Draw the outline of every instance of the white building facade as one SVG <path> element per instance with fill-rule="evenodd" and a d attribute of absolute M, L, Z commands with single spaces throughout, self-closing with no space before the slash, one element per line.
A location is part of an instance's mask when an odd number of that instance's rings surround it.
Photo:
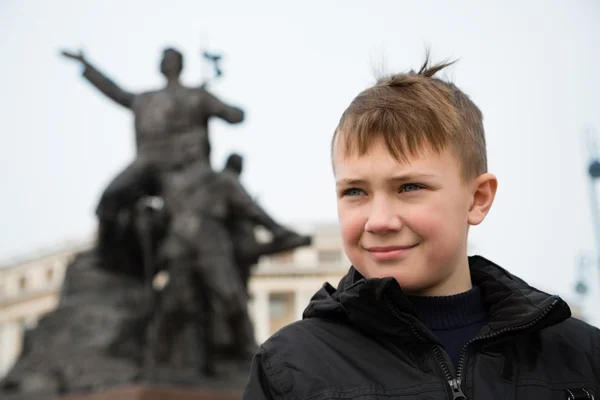
<path fill-rule="evenodd" d="M 4 376 L 12 366 L 21 351 L 22 336 L 25 329 L 33 328 L 41 316 L 51 311 L 57 306 L 59 293 L 66 268 L 73 254 L 89 247 L 90 243 L 71 243 L 60 248 L 52 249 L 27 259 L 15 260 L 4 265 L 0 270 L 0 377 Z"/>

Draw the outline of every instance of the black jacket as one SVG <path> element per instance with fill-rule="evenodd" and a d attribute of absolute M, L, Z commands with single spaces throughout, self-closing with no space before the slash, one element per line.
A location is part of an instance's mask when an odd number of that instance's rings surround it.
<path fill-rule="evenodd" d="M 568 399 L 571 392 L 575 399 L 600 398 L 600 330 L 571 317 L 570 309 L 562 299 L 540 291 L 482 257 L 471 257 L 469 261 L 473 283 L 480 287 L 484 303 L 489 313 L 489 323 L 463 350 L 460 363 L 455 368 L 437 339 L 417 318 L 411 304 L 393 278 L 365 279 L 352 267 L 336 289 L 327 283 L 314 295 L 301 320 L 283 328 L 263 344 L 254 358 L 249 382 L 243 398 L 250 400 L 273 399 L 323 400 L 330 399 L 455 399 L 462 398 L 482 400 L 507 399 L 527 400 Z"/>

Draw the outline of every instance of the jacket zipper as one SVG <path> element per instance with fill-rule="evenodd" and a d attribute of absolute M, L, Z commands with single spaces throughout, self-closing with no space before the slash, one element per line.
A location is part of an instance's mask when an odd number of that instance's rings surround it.
<path fill-rule="evenodd" d="M 433 351 L 442 370 L 446 378 L 447 382 L 450 387 L 453 396 L 452 399 L 454 400 L 463 399 L 467 399 L 461 387 L 460 375 L 458 373 L 456 378 L 453 378 L 451 373 L 438 346 L 434 346 Z"/>
<path fill-rule="evenodd" d="M 463 348 L 460 356 L 457 371 L 456 378 L 453 378 L 451 373 L 441 351 L 437 345 L 433 347 L 433 351 L 451 389 L 454 400 L 462 399 L 467 400 L 466 396 L 462 390 L 461 385 L 462 372 L 467 351 L 469 346 L 476 341 L 489 339 L 505 333 L 529 329 L 537 324 L 550 313 L 554 307 L 558 304 L 559 300 L 555 298 L 553 302 L 537 317 L 528 323 L 522 325 L 505 328 L 486 335 L 476 337 L 467 342 Z M 396 317 L 411 327 L 414 336 L 425 342 L 428 342 L 409 321 L 402 317 L 390 299 L 388 299 L 388 305 Z"/>

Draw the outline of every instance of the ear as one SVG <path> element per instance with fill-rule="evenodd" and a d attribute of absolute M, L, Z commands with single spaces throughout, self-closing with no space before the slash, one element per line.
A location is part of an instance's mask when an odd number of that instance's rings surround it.
<path fill-rule="evenodd" d="M 495 198 L 498 183 L 496 177 L 492 174 L 486 173 L 477 177 L 473 182 L 473 195 L 470 209 L 468 215 L 468 223 L 471 225 L 478 225 L 484 220 L 492 206 Z"/>

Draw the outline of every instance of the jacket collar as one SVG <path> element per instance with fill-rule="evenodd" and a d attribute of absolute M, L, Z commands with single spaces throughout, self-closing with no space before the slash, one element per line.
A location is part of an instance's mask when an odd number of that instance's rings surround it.
<path fill-rule="evenodd" d="M 304 318 L 321 317 L 347 320 L 360 329 L 376 335 L 413 336 L 418 335 L 436 343 L 437 338 L 420 322 L 412 305 L 395 279 L 387 278 L 366 279 L 352 266 L 335 289 L 327 283 L 314 295 L 304 314 Z M 551 295 L 534 288 L 521 279 L 483 257 L 469 257 L 469 263 L 473 284 L 480 287 L 484 304 L 489 313 L 489 322 L 480 335 L 496 334 L 518 330 L 535 331 L 560 322 L 572 316 L 569 307 L 560 297 Z"/>

